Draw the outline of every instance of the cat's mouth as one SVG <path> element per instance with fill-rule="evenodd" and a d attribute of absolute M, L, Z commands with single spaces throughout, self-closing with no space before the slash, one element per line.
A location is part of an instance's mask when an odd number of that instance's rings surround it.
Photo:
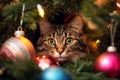
<path fill-rule="evenodd" d="M 57 60 L 61 62 L 66 61 L 66 57 L 60 57 L 62 56 L 58 57 L 57 56 Z"/>
<path fill-rule="evenodd" d="M 53 56 L 59 61 L 62 62 L 67 60 L 68 59 L 68 55 L 67 57 L 63 52 L 62 55 L 58 55 L 60 54 L 57 52 L 56 53 L 55 52 Z"/>

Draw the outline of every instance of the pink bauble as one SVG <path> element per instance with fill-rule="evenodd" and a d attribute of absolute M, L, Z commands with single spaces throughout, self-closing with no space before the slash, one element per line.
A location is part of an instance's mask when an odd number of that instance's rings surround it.
<path fill-rule="evenodd" d="M 36 64 L 37 62 L 38 67 L 39 67 L 43 70 L 44 70 L 50 67 L 55 66 L 59 66 L 59 61 L 58 63 L 57 59 L 52 56 L 48 54 L 39 54 L 35 59 Z"/>
<path fill-rule="evenodd" d="M 26 59 L 34 59 L 36 57 L 36 53 L 34 47 L 30 41 L 26 38 L 23 36 L 21 36 L 17 37 L 15 36 L 8 39 L 8 40 L 4 42 L 0 50 L 0 54 L 6 59 L 8 59 L 14 62 L 18 61 L 22 61 Z"/>
<path fill-rule="evenodd" d="M 97 58 L 95 62 L 94 69 L 95 67 L 95 72 L 103 72 L 106 76 L 111 77 L 118 77 L 120 73 L 120 56 L 117 52 L 113 50 L 114 51 L 107 50 L 109 51 L 107 51 L 103 53 L 99 56 Z"/>

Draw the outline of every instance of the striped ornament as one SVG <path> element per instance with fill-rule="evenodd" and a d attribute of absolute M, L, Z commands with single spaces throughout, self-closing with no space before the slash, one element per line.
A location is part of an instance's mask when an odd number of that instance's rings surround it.
<path fill-rule="evenodd" d="M 1 48 L 0 53 L 1 54 L 3 54 L 1 55 L 7 59 L 9 59 L 16 62 L 17 61 L 22 61 L 26 59 L 34 59 L 36 57 L 36 53 L 34 47 L 30 41 L 26 38 L 23 36 L 19 36 L 21 37 L 12 37 L 6 41 L 4 43 Z"/>

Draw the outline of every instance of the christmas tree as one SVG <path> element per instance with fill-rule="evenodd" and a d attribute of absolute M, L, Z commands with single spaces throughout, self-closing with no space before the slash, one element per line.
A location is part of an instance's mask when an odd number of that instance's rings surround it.
<path fill-rule="evenodd" d="M 88 39 L 88 46 L 89 44 L 91 50 L 90 53 L 91 55 L 88 57 L 82 58 L 76 63 L 74 65 L 70 63 L 71 64 L 67 63 L 66 64 L 62 66 L 62 68 L 68 71 L 73 79 L 74 80 L 90 80 L 88 79 L 95 80 L 102 80 L 100 79 L 107 80 L 119 80 L 119 78 L 114 77 L 116 78 L 107 77 L 102 73 L 95 73 L 94 70 L 94 64 L 96 56 L 97 55 L 106 51 L 107 47 L 111 44 L 110 38 L 111 38 L 110 34 L 110 30 L 111 20 L 115 20 L 118 24 L 117 25 L 116 34 L 114 39 L 115 47 L 117 48 L 117 52 L 120 53 L 119 46 L 120 48 L 119 32 L 120 34 L 119 27 L 120 13 L 119 8 L 120 10 L 120 4 L 119 0 L 1 0 L 0 3 L 0 31 L 0 48 L 6 40 L 12 36 L 13 36 L 15 29 L 16 31 L 20 23 L 23 4 L 25 4 L 25 8 L 24 13 L 23 22 L 22 26 L 27 38 L 33 43 L 34 47 L 36 47 L 38 37 L 40 36 L 38 27 L 40 22 L 42 18 L 49 20 L 51 23 L 56 24 L 66 24 L 77 15 L 78 15 L 82 16 L 84 24 L 84 32 Z M 27 60 L 23 62 L 14 63 L 1 57 L 0 64 L 0 79 L 3 80 L 34 80 L 36 79 L 41 80 L 37 77 L 44 71 L 41 71 L 37 65 L 32 61 L 31 60 Z M 45 12 L 45 13 L 44 17 L 40 17 L 37 7 L 39 3 L 43 8 Z"/>

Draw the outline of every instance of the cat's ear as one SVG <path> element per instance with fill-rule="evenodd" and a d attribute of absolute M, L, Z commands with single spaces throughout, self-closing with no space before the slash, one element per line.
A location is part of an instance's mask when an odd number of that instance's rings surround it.
<path fill-rule="evenodd" d="M 83 31 L 83 21 L 82 16 L 78 15 L 76 16 L 74 16 L 76 17 L 71 20 L 71 22 L 67 25 L 71 26 L 71 29 L 79 33 L 82 33 Z"/>
<path fill-rule="evenodd" d="M 53 29 L 50 27 L 53 25 L 48 21 L 44 19 L 41 19 L 39 24 L 40 26 L 39 27 L 41 34 L 43 34 L 48 31 Z"/>

